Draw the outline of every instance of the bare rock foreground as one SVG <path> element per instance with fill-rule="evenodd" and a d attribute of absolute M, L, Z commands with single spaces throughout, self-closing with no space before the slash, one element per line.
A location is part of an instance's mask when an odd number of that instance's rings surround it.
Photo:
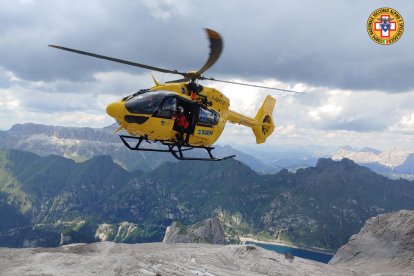
<path fill-rule="evenodd" d="M 291 262 L 283 255 L 256 247 L 243 245 L 230 245 L 226 246 L 203 244 L 172 244 L 158 243 L 136 244 L 124 244 L 108 242 L 90 244 L 79 244 L 67 245 L 57 248 L 0 249 L 0 275 L 7 275 L 133 275 L 202 275 L 206 276 L 217 275 L 357 275 L 346 269 L 302 259 L 296 258 Z"/>
<path fill-rule="evenodd" d="M 162 243 L 126 244 L 107 242 L 88 244 L 75 244 L 54 248 L 27 248 L 23 249 L 7 248 L 0 248 L 0 275 L 156 275 L 201 275 L 205 276 L 220 275 L 360 275 L 391 275 L 414 276 L 414 211 L 401 211 L 393 213 L 385 214 L 369 219 L 360 232 L 352 237 L 348 243 L 340 248 L 329 264 L 324 264 L 299 258 L 289 258 L 281 254 L 250 245 L 216 245 L 197 243 L 178 243 L 172 244 Z M 199 227 L 183 229 L 177 226 L 177 231 L 188 232 L 192 234 L 205 234 L 205 229 L 217 229 L 213 227 Z"/>

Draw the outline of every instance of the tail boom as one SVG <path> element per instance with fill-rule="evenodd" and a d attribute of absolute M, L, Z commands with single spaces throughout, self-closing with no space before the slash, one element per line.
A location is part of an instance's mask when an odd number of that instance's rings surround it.
<path fill-rule="evenodd" d="M 256 137 L 256 143 L 260 144 L 265 142 L 267 137 L 269 137 L 273 132 L 275 128 L 273 117 L 273 112 L 275 105 L 276 101 L 272 96 L 267 96 L 261 107 L 254 118 L 249 117 L 239 113 L 229 110 L 228 117 L 227 119 L 232 123 L 244 125 L 252 128 L 253 132 Z"/>

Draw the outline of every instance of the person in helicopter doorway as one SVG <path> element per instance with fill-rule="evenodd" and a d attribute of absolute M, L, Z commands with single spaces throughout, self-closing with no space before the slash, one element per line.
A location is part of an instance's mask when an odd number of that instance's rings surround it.
<path fill-rule="evenodd" d="M 178 106 L 175 113 L 172 118 L 176 123 L 176 131 L 177 129 L 178 133 L 176 136 L 177 140 L 179 144 L 184 144 L 184 142 L 188 144 L 189 137 L 189 133 L 187 132 L 189 124 L 189 123 L 184 113 L 184 111 L 183 107 L 179 106 Z M 187 133 L 187 136 L 185 140 L 184 139 L 184 133 Z"/>

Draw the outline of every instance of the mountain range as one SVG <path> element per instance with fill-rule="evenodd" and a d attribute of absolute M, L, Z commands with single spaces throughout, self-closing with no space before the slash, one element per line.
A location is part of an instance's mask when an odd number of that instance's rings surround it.
<path fill-rule="evenodd" d="M 53 154 L 72 159 L 78 162 L 85 161 L 95 156 L 104 155 L 110 155 L 116 163 L 125 169 L 131 171 L 138 169 L 142 171 L 148 171 L 154 169 L 161 164 L 165 162 L 176 162 L 175 158 L 168 154 L 148 152 L 131 151 L 124 146 L 118 136 L 114 131 L 118 128 L 115 126 L 110 126 L 103 128 L 49 126 L 39 124 L 27 123 L 25 124 L 17 124 L 7 131 L 0 131 L 0 148 L 7 149 L 15 149 L 27 151 L 35 153 L 41 156 L 45 156 Z M 225 146 L 216 146 L 213 153 L 218 156 L 236 155 L 236 159 L 243 162 L 256 171 L 263 173 L 274 173 L 279 171 L 283 168 L 263 161 L 253 156 L 227 145 Z M 158 147 L 157 144 L 147 144 L 144 146 L 154 147 Z"/>
<path fill-rule="evenodd" d="M 370 148 L 365 148 L 358 150 L 356 150 L 350 147 L 342 147 L 337 150 L 337 152 L 332 155 L 332 160 L 340 160 L 343 158 L 351 159 L 359 164 L 367 167 L 378 173 L 394 178 L 398 178 L 400 177 L 410 179 L 414 179 L 414 154 L 411 150 L 406 150 L 395 147 L 386 151 L 381 151 Z"/>
<path fill-rule="evenodd" d="M 17 149 L 32 152 L 42 156 L 53 155 L 57 155 L 72 159 L 78 162 L 85 161 L 99 155 L 109 155 L 113 157 L 114 161 L 124 168 L 131 171 L 137 169 L 145 171 L 153 169 L 165 161 L 171 161 L 174 159 L 168 155 L 162 155 L 150 152 L 135 152 L 132 154 L 121 142 L 118 136 L 113 133 L 117 128 L 110 126 L 105 128 L 73 127 L 50 126 L 46 125 L 28 123 L 26 124 L 17 124 L 7 131 L 0 131 L 0 148 L 7 149 Z"/>
<path fill-rule="evenodd" d="M 99 240 L 98 235 L 105 235 L 124 242 L 161 241 L 167 226 L 174 221 L 191 224 L 216 215 L 221 221 L 228 236 L 247 235 L 290 242 L 298 245 L 335 250 L 347 241 L 350 236 L 358 231 L 366 219 L 380 213 L 396 210 L 414 208 L 414 183 L 406 180 L 392 180 L 377 174 L 346 159 L 335 161 L 328 159 L 319 159 L 315 167 L 300 169 L 293 173 L 285 169 L 275 174 L 261 175 L 243 163 L 232 159 L 220 162 L 165 162 L 156 168 L 145 172 L 138 170 L 126 171 L 108 156 L 98 156 L 84 162 L 78 162 L 55 155 L 42 157 L 32 153 L 16 150 L 1 150 L 0 158 L 0 245 L 16 247 L 31 246 L 56 246 L 64 235 L 74 242 L 90 242 Z"/>
<path fill-rule="evenodd" d="M 138 169 L 142 171 L 149 171 L 166 162 L 176 162 L 174 158 L 168 154 L 145 152 L 130 151 L 123 145 L 115 131 L 117 126 L 110 126 L 103 128 L 88 128 L 64 127 L 28 123 L 15 125 L 9 130 L 0 132 L 0 148 L 7 149 L 17 149 L 32 152 L 42 156 L 54 154 L 69 158 L 78 162 L 85 161 L 99 155 L 110 155 L 117 164 L 129 171 Z M 236 159 L 244 163 L 257 172 L 263 174 L 270 174 L 278 172 L 285 168 L 291 171 L 316 165 L 319 158 L 330 157 L 335 160 L 339 160 L 343 158 L 351 159 L 359 164 L 367 167 L 380 174 L 395 178 L 403 177 L 409 179 L 414 179 L 414 153 L 409 151 L 396 148 L 382 152 L 372 148 L 364 148 L 357 150 L 349 146 L 340 148 L 314 145 L 310 146 L 297 146 L 282 145 L 275 148 L 251 147 L 245 146 L 240 150 L 228 145 L 216 145 L 215 155 L 220 156 L 236 155 Z M 145 144 L 150 147 L 157 147 L 157 144 Z"/>

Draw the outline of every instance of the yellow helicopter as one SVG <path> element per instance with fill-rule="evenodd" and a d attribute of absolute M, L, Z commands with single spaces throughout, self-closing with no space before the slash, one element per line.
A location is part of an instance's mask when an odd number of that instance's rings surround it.
<path fill-rule="evenodd" d="M 168 152 L 180 160 L 199 160 L 218 161 L 234 157 L 235 155 L 219 158 L 212 156 L 213 145 L 222 133 L 227 122 L 244 125 L 252 128 L 258 144 L 265 142 L 275 129 L 274 121 L 272 115 L 276 101 L 273 97 L 267 96 L 254 118 L 229 110 L 230 100 L 218 90 L 198 84 L 196 80 L 207 80 L 298 93 L 295 91 L 235 82 L 205 77 L 201 75 L 212 66 L 219 58 L 223 47 L 223 42 L 219 33 L 210 29 L 205 29 L 210 43 L 210 52 L 208 60 L 199 71 L 182 72 L 142 64 L 92 53 L 55 45 L 48 46 L 67 51 L 161 72 L 181 75 L 184 78 L 159 84 L 153 76 L 155 86 L 148 89 L 143 89 L 107 106 L 106 112 L 118 122 L 120 127 L 117 131 L 123 129 L 131 135 L 120 135 L 122 142 L 131 150 L 145 151 Z M 183 152 L 197 148 L 207 150 L 208 158 L 196 157 L 185 157 Z M 165 146 L 164 148 L 142 147 L 142 141 L 153 142 L 158 142 Z"/>

